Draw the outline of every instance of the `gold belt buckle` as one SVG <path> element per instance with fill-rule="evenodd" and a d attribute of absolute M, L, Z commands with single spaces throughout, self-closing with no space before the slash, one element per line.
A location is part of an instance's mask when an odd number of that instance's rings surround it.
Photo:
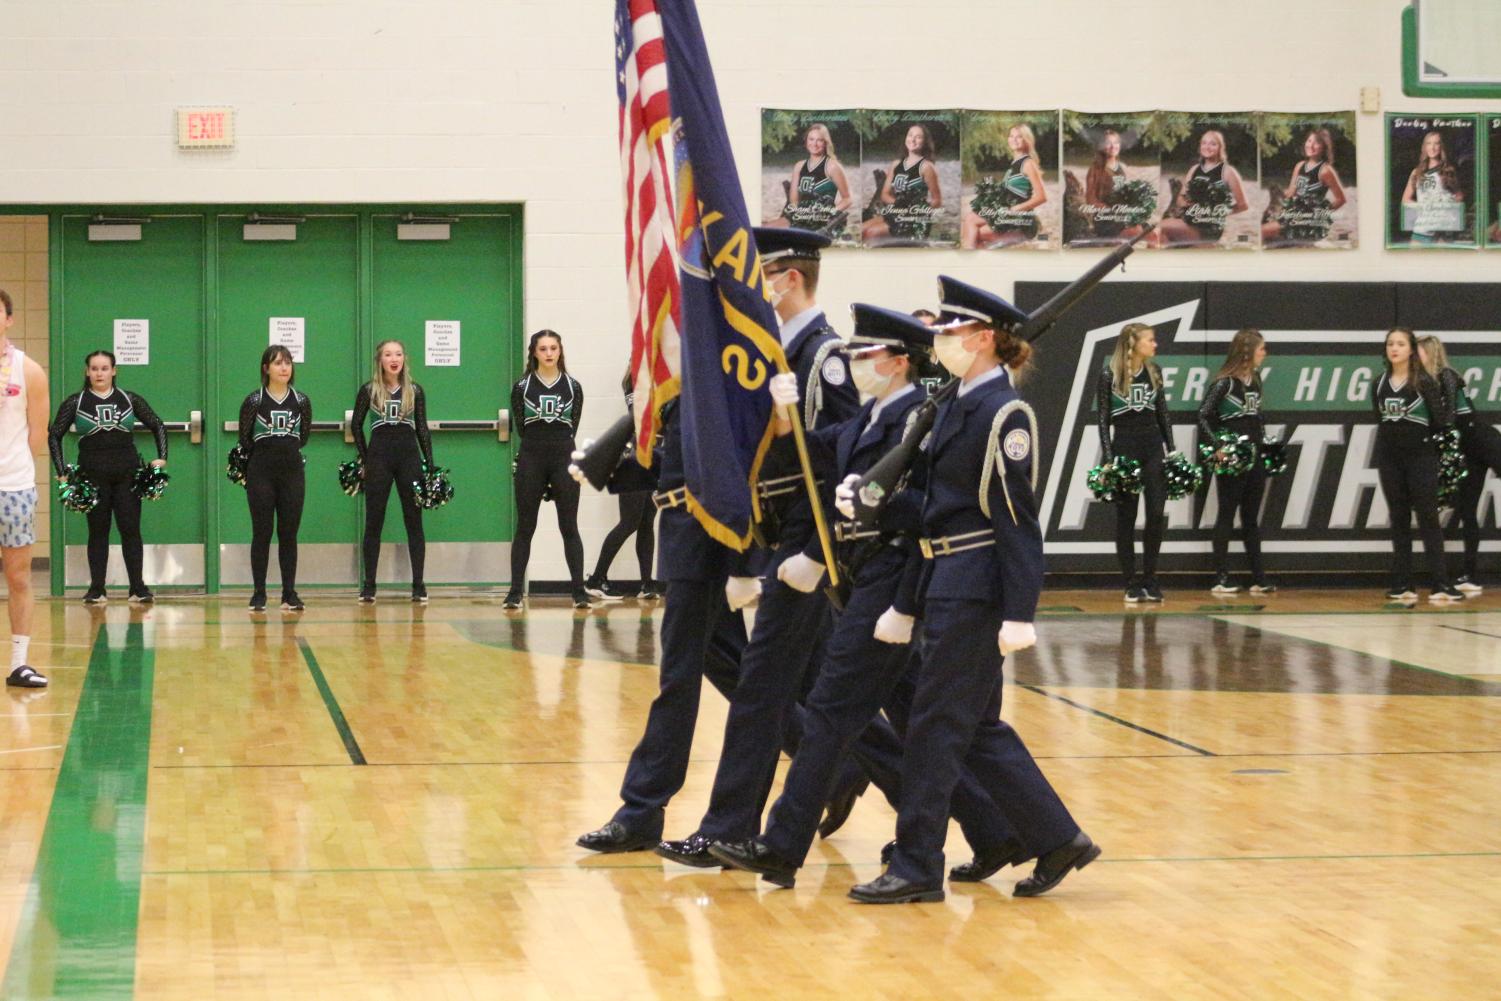
<path fill-rule="evenodd" d="M 935 555 L 932 540 L 928 538 L 921 538 L 919 541 L 919 547 L 922 554 L 925 559 L 933 559 Z"/>

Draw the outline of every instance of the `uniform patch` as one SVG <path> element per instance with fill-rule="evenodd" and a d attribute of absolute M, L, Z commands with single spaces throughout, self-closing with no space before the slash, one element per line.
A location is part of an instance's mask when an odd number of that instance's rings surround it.
<path fill-rule="evenodd" d="M 840 358 L 829 357 L 823 364 L 821 368 L 821 375 L 824 381 L 833 386 L 843 385 L 848 377 L 844 363 Z"/>
<path fill-rule="evenodd" d="M 1030 433 L 1026 429 L 1017 428 L 1009 432 L 1004 439 L 1003 449 L 1007 457 L 1013 461 L 1020 462 L 1026 459 L 1030 452 L 1031 442 Z"/>

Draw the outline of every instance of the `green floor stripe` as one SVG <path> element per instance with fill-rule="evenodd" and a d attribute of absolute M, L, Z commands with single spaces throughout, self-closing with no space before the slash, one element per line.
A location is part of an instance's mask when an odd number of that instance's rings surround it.
<path fill-rule="evenodd" d="M 299 636 L 297 643 L 308 666 L 320 694 L 353 764 L 362 766 L 367 763 L 362 751 L 306 639 Z"/>
<path fill-rule="evenodd" d="M 129 623 L 124 630 L 107 626 L 98 631 L 53 797 L 34 872 L 0 992 L 5 999 L 130 999 L 134 989 L 152 705 L 153 661 L 141 623 Z"/>

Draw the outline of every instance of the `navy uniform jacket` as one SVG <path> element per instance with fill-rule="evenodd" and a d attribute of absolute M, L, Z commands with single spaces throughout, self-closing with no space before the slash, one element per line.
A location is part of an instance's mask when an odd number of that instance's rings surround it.
<path fill-rule="evenodd" d="M 817 431 L 851 419 L 860 411 L 859 395 L 850 376 L 847 362 L 840 350 L 843 342 L 830 326 L 824 314 L 820 313 L 784 348 L 788 364 L 797 377 L 800 396 L 799 408 L 805 430 Z M 777 550 L 785 554 L 800 551 L 811 537 L 816 551 L 817 536 L 805 491 L 800 488 L 791 495 L 777 499 L 781 525 Z M 794 475 L 800 471 L 795 449 L 777 449 L 768 453 L 759 478 L 765 480 Z"/>
<path fill-rule="evenodd" d="M 922 514 L 923 536 L 937 538 L 989 529 L 995 544 L 932 559 L 925 596 L 930 599 L 963 599 L 995 602 L 1008 621 L 1033 622 L 1042 586 L 1044 567 L 1042 538 L 1033 483 L 1035 428 L 1027 410 L 1012 409 L 996 434 L 996 449 L 989 453 L 996 414 L 1019 397 L 1003 369 L 1002 375 L 942 404 L 926 452 L 926 485 Z M 988 513 L 981 504 L 981 481 Z"/>

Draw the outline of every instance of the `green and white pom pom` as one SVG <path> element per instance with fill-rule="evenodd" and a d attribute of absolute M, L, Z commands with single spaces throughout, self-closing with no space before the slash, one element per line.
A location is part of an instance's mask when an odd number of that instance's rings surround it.
<path fill-rule="evenodd" d="M 96 507 L 99 501 L 98 489 L 82 472 L 77 464 L 64 466 L 63 477 L 67 482 L 59 484 L 59 501 L 65 509 L 81 513 L 88 513 Z"/>
<path fill-rule="evenodd" d="M 1438 480 L 1438 502 L 1441 507 L 1452 507 L 1457 498 L 1460 487 L 1469 473 L 1468 465 L 1461 448 L 1459 431 L 1451 427 L 1434 433 L 1429 437 L 1438 450 L 1439 459 Z"/>
<path fill-rule="evenodd" d="M 160 498 L 170 481 L 170 476 L 165 470 L 149 463 L 143 463 L 136 471 L 132 479 L 131 490 L 134 494 L 144 500 L 156 500 Z"/>
<path fill-rule="evenodd" d="M 1097 501 L 1108 502 L 1113 500 L 1114 472 L 1114 466 L 1110 462 L 1092 467 L 1088 471 L 1086 479 L 1087 486 Z"/>
<path fill-rule="evenodd" d="M 237 444 L 228 453 L 226 463 L 226 477 L 233 484 L 245 487 L 247 477 L 249 457 L 244 448 Z"/>
<path fill-rule="evenodd" d="M 1176 500 L 1195 493 L 1203 486 L 1205 475 L 1203 468 L 1193 462 L 1181 452 L 1175 451 L 1166 458 L 1164 465 L 1164 473 L 1166 484 L 1166 495 L 1169 500 Z"/>
<path fill-rule="evenodd" d="M 416 501 L 419 507 L 426 510 L 432 510 L 442 506 L 453 499 L 454 490 L 450 477 L 450 472 L 447 468 L 431 466 L 424 462 L 422 478 L 413 484 Z"/>
<path fill-rule="evenodd" d="M 1256 459 L 1256 444 L 1247 436 L 1227 430 L 1221 430 L 1215 434 L 1212 444 L 1201 444 L 1199 449 L 1205 464 L 1216 474 L 1226 476 L 1238 476 L 1249 472 Z"/>
<path fill-rule="evenodd" d="M 1126 458 L 1116 458 L 1110 462 L 1090 469 L 1086 479 L 1087 485 L 1098 501 L 1112 501 L 1119 497 L 1138 494 L 1141 490 L 1142 476 L 1141 463 L 1137 460 Z"/>
<path fill-rule="evenodd" d="M 364 483 L 364 473 L 362 461 L 356 458 L 339 464 L 337 468 L 340 487 L 345 494 L 353 497 L 362 492 Z"/>
<path fill-rule="evenodd" d="M 1260 449 L 1260 461 L 1265 471 L 1268 476 L 1276 476 L 1286 471 L 1288 464 L 1286 443 L 1271 437 L 1266 437 L 1263 442 Z"/>

